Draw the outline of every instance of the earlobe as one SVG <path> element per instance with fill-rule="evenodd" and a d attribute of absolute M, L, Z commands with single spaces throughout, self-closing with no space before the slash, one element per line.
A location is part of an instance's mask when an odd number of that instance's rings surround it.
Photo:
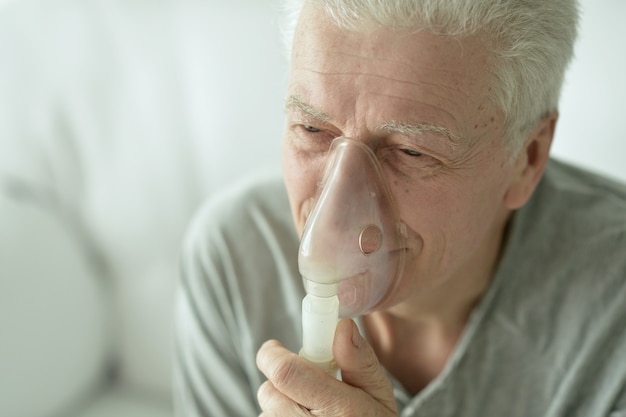
<path fill-rule="evenodd" d="M 504 197 L 504 202 L 507 209 L 512 210 L 516 210 L 526 203 L 534 191 L 541 177 L 549 159 L 549 154 L 558 116 L 558 112 L 551 112 L 541 121 L 537 127 L 528 137 L 523 148 L 520 152 L 515 164 L 517 174 L 506 193 Z"/>

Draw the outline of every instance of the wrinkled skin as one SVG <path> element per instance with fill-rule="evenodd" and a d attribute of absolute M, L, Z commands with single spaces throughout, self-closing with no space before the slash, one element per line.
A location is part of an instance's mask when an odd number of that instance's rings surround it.
<path fill-rule="evenodd" d="M 328 375 L 284 348 L 276 341 L 268 341 L 260 349 L 257 358 L 258 367 L 269 378 L 258 390 L 258 397 L 264 417 L 275 416 L 352 416 L 356 417 L 381 416 L 397 416 L 397 410 L 390 383 L 383 373 L 373 350 L 361 336 L 354 322 L 345 318 L 338 325 L 334 354 L 341 369 L 343 381 L 339 381 Z"/>
<path fill-rule="evenodd" d="M 347 31 L 334 26 L 324 14 L 311 6 L 305 6 L 296 29 L 286 110 L 287 120 L 283 145 L 283 169 L 296 229 L 301 233 L 333 138 L 344 136 L 367 143 L 379 159 L 408 235 L 405 271 L 398 287 L 366 322 L 369 342 L 362 338 L 355 344 L 350 320 L 339 323 L 333 353 L 344 374 L 343 382 L 335 381 L 271 340 L 258 351 L 257 363 L 268 379 L 257 394 L 264 416 L 397 416 L 391 385 L 382 372 L 382 365 L 414 392 L 440 371 L 471 309 L 488 284 L 500 253 L 506 224 L 511 212 L 524 204 L 532 194 L 546 163 L 557 114 L 548 115 L 529 135 L 521 153 L 511 161 L 503 137 L 504 115 L 489 99 L 490 72 L 488 50 L 479 35 L 458 39 L 423 31 L 409 33 L 378 28 L 372 31 Z M 435 352 L 442 352 L 429 377 L 413 378 L 423 366 L 419 352 L 424 334 L 415 323 L 426 316 L 431 323 L 455 329 L 451 334 L 427 345 Z M 424 355 L 430 360 L 438 355 Z"/>

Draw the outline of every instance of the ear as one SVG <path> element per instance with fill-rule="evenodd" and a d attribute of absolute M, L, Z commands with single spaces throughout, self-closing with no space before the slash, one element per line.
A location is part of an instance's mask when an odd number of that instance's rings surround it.
<path fill-rule="evenodd" d="M 514 164 L 516 173 L 514 180 L 505 194 L 504 201 L 506 208 L 512 210 L 516 210 L 525 204 L 532 194 L 540 180 L 549 159 L 549 153 L 553 138 L 558 117 L 557 111 L 549 113 L 546 117 L 544 117 L 538 125 L 528 137 Z"/>

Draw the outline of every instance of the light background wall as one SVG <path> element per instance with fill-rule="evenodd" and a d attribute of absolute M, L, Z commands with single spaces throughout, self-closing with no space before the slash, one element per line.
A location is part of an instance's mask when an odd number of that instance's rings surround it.
<path fill-rule="evenodd" d="M 116 381 L 136 391 L 170 397 L 171 311 L 178 265 L 177 254 L 187 221 L 204 196 L 258 170 L 278 168 L 286 65 L 285 52 L 278 39 L 276 0 L 1 0 L 0 39 L 0 171 L 8 166 L 32 188 L 52 192 L 62 204 L 62 214 L 74 216 L 85 238 L 106 264 L 107 291 L 101 294 L 113 331 L 105 330 L 118 365 Z M 582 21 L 576 57 L 566 78 L 553 155 L 626 181 L 626 143 L 622 125 L 625 118 L 626 68 L 626 0 L 582 0 Z M 70 352 L 64 345 L 76 347 L 74 329 L 65 323 L 50 344 L 25 343 L 32 350 L 14 349 L 23 362 L 40 381 L 44 370 L 40 363 L 57 365 L 65 382 L 58 387 L 71 387 L 59 352 Z M 23 297 L 13 291 L 9 303 L 0 303 L 0 317 L 11 305 L 29 313 L 13 324 L 19 330 L 29 329 L 38 337 L 42 323 L 31 318 L 52 316 L 49 305 L 32 296 L 25 280 L 0 283 L 23 284 Z M 77 285 L 66 284 L 54 303 L 65 303 L 62 294 L 83 302 L 85 310 L 93 307 Z M 50 408 L 27 380 L 23 387 L 23 398 L 37 398 L 42 408 Z M 19 384 L 0 373 L 0 394 Z M 60 241 L 46 230 L 35 230 L 31 236 L 43 233 L 55 245 Z M 73 356 L 67 370 L 84 362 Z M 24 252 L 33 263 L 32 245 Z M 50 301 L 50 293 L 42 293 L 41 300 Z M 11 275 L 0 269 L 0 279 Z M 75 237 L 70 228 L 62 235 Z M 4 240 L 13 248 L 16 240 Z M 12 357 L 0 352 L 0 360 Z M 25 212 L 14 210 L 17 218 Z M 57 216 L 57 207 L 48 214 Z M 37 357 L 41 362 L 23 359 Z"/>
<path fill-rule="evenodd" d="M 581 21 L 579 38 L 576 48 L 576 55 L 568 72 L 562 96 L 559 121 L 552 154 L 566 160 L 577 163 L 604 174 L 626 180 L 626 164 L 623 160 L 626 153 L 626 140 L 623 125 L 626 115 L 626 26 L 623 21 L 626 16 L 626 0 L 580 0 L 581 8 Z M 265 162 L 245 164 L 252 168 L 263 166 L 277 162 L 277 146 L 275 142 L 266 154 L 255 147 L 256 160 Z M 219 179 L 236 178 L 245 174 L 232 170 Z M 0 8 L 4 7 L 19 0 L 0 0 Z M 276 54 L 278 49 L 271 47 L 271 53 Z M 284 84 L 274 86 L 278 89 L 284 89 Z M 285 58 L 273 56 L 274 61 Z M 272 134 L 280 133 L 280 129 L 275 129 Z M 237 169 L 241 170 L 239 164 L 233 164 Z M 269 89 L 264 85 L 264 92 Z"/>
<path fill-rule="evenodd" d="M 623 21 L 626 16 L 626 0 L 581 0 L 582 18 L 579 39 L 576 49 L 576 55 L 566 79 L 562 98 L 559 121 L 553 149 L 554 155 L 611 176 L 626 180 L 626 135 L 624 131 L 624 123 L 626 119 L 626 26 Z"/>

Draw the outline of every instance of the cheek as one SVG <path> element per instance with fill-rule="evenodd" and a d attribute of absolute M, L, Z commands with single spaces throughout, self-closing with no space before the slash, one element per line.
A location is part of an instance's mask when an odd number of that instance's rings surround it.
<path fill-rule="evenodd" d="M 316 159 L 305 156 L 297 150 L 286 139 L 283 141 L 282 154 L 282 165 L 285 184 L 288 195 L 294 222 L 298 233 L 301 234 L 308 214 L 311 209 L 311 199 L 317 194 L 317 185 L 321 180 L 321 176 L 324 160 L 321 158 Z"/>
<path fill-rule="evenodd" d="M 391 186 L 393 196 L 398 209 L 401 220 L 407 224 L 413 230 L 424 233 L 429 230 L 440 228 L 457 215 L 459 210 L 463 205 L 460 200 L 464 198 L 459 195 L 457 184 L 438 181 L 399 181 L 395 180 Z"/>
<path fill-rule="evenodd" d="M 497 214 L 504 210 L 504 200 L 513 169 L 503 164 L 505 157 L 497 152 L 492 153 L 485 152 L 482 157 L 473 159 L 470 164 L 452 169 L 421 179 L 401 179 L 397 177 L 391 184 L 402 219 L 410 225 L 414 225 L 418 230 L 431 231 L 435 233 L 442 233 L 453 230 L 456 234 L 473 231 L 478 227 L 487 227 L 496 220 Z"/>
<path fill-rule="evenodd" d="M 440 179 L 437 183 L 413 184 L 412 188 L 405 186 L 394 186 L 394 194 L 401 219 L 419 238 L 423 245 L 423 253 L 440 268 L 444 269 L 467 256 L 499 221 L 499 213 L 502 209 L 501 196 L 502 191 L 499 185 L 469 180 Z"/>

